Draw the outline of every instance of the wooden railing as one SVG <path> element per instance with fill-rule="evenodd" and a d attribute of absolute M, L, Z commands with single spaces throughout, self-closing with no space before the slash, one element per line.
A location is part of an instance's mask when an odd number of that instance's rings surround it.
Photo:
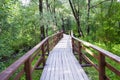
<path fill-rule="evenodd" d="M 117 67 L 115 66 L 120 66 L 120 57 L 116 55 L 115 55 L 112 53 L 98 47 L 89 43 L 79 39 L 72 36 L 72 42 L 73 52 L 78 54 L 79 56 L 79 61 L 82 66 L 90 66 L 94 66 L 97 71 L 98 71 L 99 75 L 99 80 L 109 80 L 111 79 L 107 76 L 111 76 L 110 75 L 106 75 L 106 69 L 110 70 L 111 71 L 117 75 L 120 76 L 120 70 L 115 68 Z M 111 62 L 115 62 L 117 64 L 119 65 L 113 65 L 115 64 L 111 65 L 110 63 Z M 92 56 L 91 58 L 95 58 L 94 62 L 92 59 L 90 59 L 90 56 Z M 110 62 L 108 62 L 108 58 L 109 60 Z M 83 64 L 84 61 L 84 65 Z"/>
<path fill-rule="evenodd" d="M 32 80 L 32 74 L 34 70 L 40 68 L 38 67 L 42 65 L 43 68 L 45 64 L 45 56 L 48 51 L 49 54 L 49 50 L 51 50 L 58 42 L 63 36 L 63 33 L 61 32 L 58 33 L 57 33 L 44 39 L 43 41 L 38 44 L 24 55 L 19 59 L 11 65 L 5 70 L 1 73 L 0 74 L 0 80 L 10 80 L 8 79 L 13 80 L 18 80 L 23 76 L 25 76 L 25 79 L 28 80 Z"/>

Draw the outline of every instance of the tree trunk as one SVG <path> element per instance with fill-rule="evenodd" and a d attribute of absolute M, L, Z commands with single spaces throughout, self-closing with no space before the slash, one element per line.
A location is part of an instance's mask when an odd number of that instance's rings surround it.
<path fill-rule="evenodd" d="M 87 15 L 87 35 L 91 34 L 90 33 L 90 27 L 89 22 L 90 10 L 90 0 L 88 0 L 88 4 L 87 8 L 88 12 Z"/>
<path fill-rule="evenodd" d="M 42 20 L 43 16 L 42 18 L 43 12 L 43 0 L 39 0 L 39 11 L 41 16 L 40 20 Z M 41 32 L 40 38 L 41 36 L 41 42 L 45 37 L 45 32 L 44 25 L 41 25 L 40 28 L 40 34 Z"/>
<path fill-rule="evenodd" d="M 46 32 L 46 36 L 48 36 L 48 26 L 47 24 Z"/>
<path fill-rule="evenodd" d="M 57 27 L 57 22 L 56 15 L 55 4 L 55 0 L 54 1 L 54 7 L 53 11 L 54 15 L 54 22 Z"/>
<path fill-rule="evenodd" d="M 49 7 L 48 0 L 46 0 L 47 11 L 49 11 Z M 47 25 L 46 32 L 46 36 L 48 36 L 48 23 Z M 48 22 L 49 22 L 49 21 L 48 20 Z"/>
<path fill-rule="evenodd" d="M 80 15 L 79 10 L 79 6 L 80 6 L 78 2 L 78 12 L 75 6 L 74 7 L 71 0 L 69 0 L 69 3 L 73 13 L 75 19 L 78 27 L 78 31 L 79 37 L 83 36 L 84 37 L 82 30 L 80 26 L 80 18 L 79 13 Z"/>

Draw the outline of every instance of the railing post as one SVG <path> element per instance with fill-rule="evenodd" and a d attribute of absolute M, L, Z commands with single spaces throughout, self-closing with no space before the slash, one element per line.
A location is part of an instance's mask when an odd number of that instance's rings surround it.
<path fill-rule="evenodd" d="M 74 54 L 74 38 L 72 36 L 72 48 Z"/>
<path fill-rule="evenodd" d="M 61 38 L 63 38 L 63 32 L 61 32 Z"/>
<path fill-rule="evenodd" d="M 57 36 L 55 36 L 54 43 L 55 41 L 55 43 L 54 47 L 56 45 L 57 41 Z"/>
<path fill-rule="evenodd" d="M 30 57 L 25 63 L 24 68 L 25 72 L 26 80 L 32 80 L 32 75 L 31 64 Z"/>
<path fill-rule="evenodd" d="M 101 53 L 99 53 L 99 80 L 105 80 L 106 79 L 105 74 L 105 56 Z"/>
<path fill-rule="evenodd" d="M 49 54 L 49 37 L 47 40 L 47 46 L 48 56 Z"/>
<path fill-rule="evenodd" d="M 53 40 L 53 47 L 54 47 L 56 43 L 55 40 L 56 37 L 54 35 Z"/>
<path fill-rule="evenodd" d="M 71 29 L 71 36 L 73 36 L 73 31 Z"/>
<path fill-rule="evenodd" d="M 45 53 L 44 48 L 44 44 L 42 44 L 42 51 L 43 63 L 43 68 L 45 65 Z"/>
<path fill-rule="evenodd" d="M 59 39 L 59 35 L 58 33 L 57 38 L 56 45 L 58 43 Z"/>
<path fill-rule="evenodd" d="M 81 51 L 82 47 L 81 42 L 78 42 L 78 46 L 79 52 L 78 51 L 79 59 L 80 64 L 82 64 L 82 52 Z"/>
<path fill-rule="evenodd" d="M 58 36 L 58 40 L 62 39 L 61 38 L 61 32 Z"/>
<path fill-rule="evenodd" d="M 54 45 L 54 37 L 52 37 L 51 40 L 51 44 L 50 44 L 52 48 L 50 49 L 53 49 Z"/>

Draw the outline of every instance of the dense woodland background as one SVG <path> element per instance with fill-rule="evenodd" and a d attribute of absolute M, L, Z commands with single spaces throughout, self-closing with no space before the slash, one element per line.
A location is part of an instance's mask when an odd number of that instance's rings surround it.
<path fill-rule="evenodd" d="M 69 34 L 72 29 L 74 33 L 74 36 L 78 37 L 84 40 L 99 46 L 119 56 L 120 56 L 120 4 L 119 0 L 0 0 L 0 72 L 5 69 L 16 60 L 21 56 L 23 55 L 34 46 L 43 39 L 47 36 L 62 30 L 66 33 Z M 111 80 L 118 80 L 120 79 L 113 77 L 113 79 Z M 111 77 L 115 74 L 108 73 L 112 75 Z M 94 76 L 97 76 L 94 74 L 93 72 Z"/>

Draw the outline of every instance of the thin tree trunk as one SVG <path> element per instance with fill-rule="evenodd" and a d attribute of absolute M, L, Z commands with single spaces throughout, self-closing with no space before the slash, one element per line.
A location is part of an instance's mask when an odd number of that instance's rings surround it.
<path fill-rule="evenodd" d="M 62 30 L 64 34 L 65 32 L 64 21 L 63 17 L 61 18 L 62 22 Z"/>
<path fill-rule="evenodd" d="M 49 11 L 49 7 L 48 0 L 46 0 L 47 11 L 48 9 Z"/>
<path fill-rule="evenodd" d="M 49 7 L 48 0 L 46 0 L 47 11 L 49 11 Z M 48 23 L 47 25 L 46 32 L 46 36 L 48 36 Z"/>
<path fill-rule="evenodd" d="M 69 3 L 73 13 L 75 19 L 78 27 L 78 31 L 79 37 L 83 36 L 84 37 L 82 30 L 80 26 L 80 18 L 79 13 L 80 15 L 79 10 L 79 6 L 80 6 L 78 2 L 78 10 L 77 12 L 75 5 L 74 7 L 71 0 L 69 0 Z"/>
<path fill-rule="evenodd" d="M 54 1 L 54 10 L 53 8 L 54 16 L 54 22 L 57 27 L 57 21 L 56 16 L 56 12 L 55 8 L 56 10 L 55 5 L 55 0 Z"/>
<path fill-rule="evenodd" d="M 42 20 L 43 10 L 43 0 L 39 0 L 39 11 L 41 16 L 40 20 Z M 45 37 L 45 30 L 44 25 L 41 25 L 40 28 L 40 34 L 41 32 L 40 38 L 41 36 L 41 42 Z"/>
<path fill-rule="evenodd" d="M 46 36 L 48 36 L 48 26 L 47 24 L 46 32 Z"/>
<path fill-rule="evenodd" d="M 88 4 L 87 8 L 88 12 L 87 15 L 87 35 L 91 34 L 90 33 L 90 27 L 89 22 L 90 10 L 90 0 L 88 0 Z"/>

